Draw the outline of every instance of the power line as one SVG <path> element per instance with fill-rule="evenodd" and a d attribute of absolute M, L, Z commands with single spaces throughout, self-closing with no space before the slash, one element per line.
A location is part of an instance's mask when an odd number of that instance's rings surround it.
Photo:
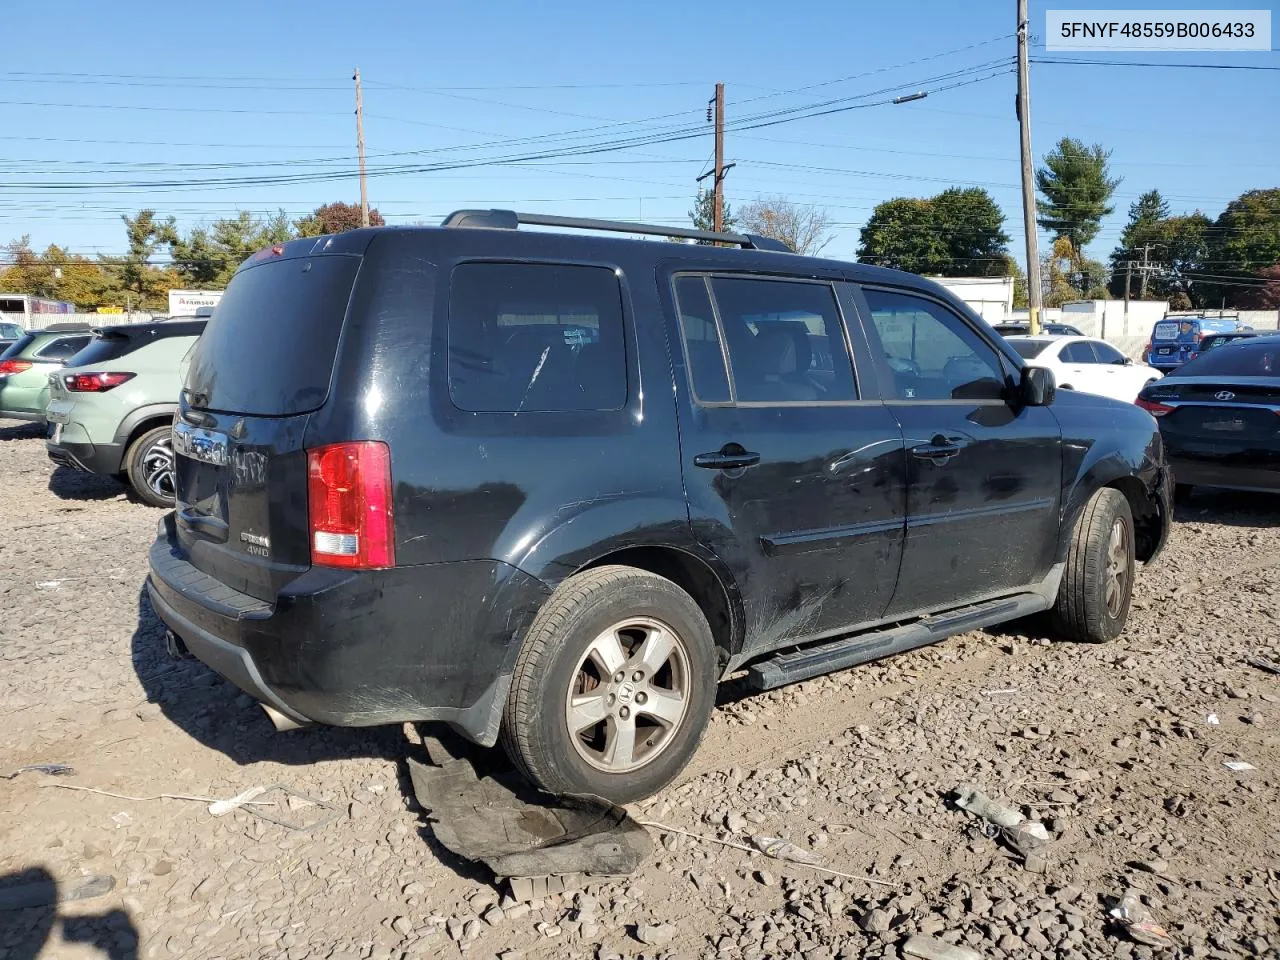
<path fill-rule="evenodd" d="M 1249 71 L 1280 71 L 1280 66 L 1245 64 L 1221 64 L 1131 61 L 1117 61 L 1075 58 L 1032 58 L 1030 62 L 1038 64 L 1119 66 L 1124 67 L 1153 67 L 1179 69 L 1238 70 Z"/>

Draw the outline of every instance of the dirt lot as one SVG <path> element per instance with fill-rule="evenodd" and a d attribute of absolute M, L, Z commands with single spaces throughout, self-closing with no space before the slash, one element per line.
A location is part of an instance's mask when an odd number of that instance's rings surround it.
<path fill-rule="evenodd" d="M 1280 660 L 1280 498 L 1201 494 L 1181 509 L 1171 546 L 1155 568 L 1139 572 L 1135 610 L 1124 638 L 1103 648 L 1055 644 L 1027 632 L 975 633 L 871 667 L 754 697 L 727 686 L 700 753 L 682 782 L 632 812 L 687 833 L 743 841 L 752 833 L 787 837 L 853 880 L 655 829 L 656 853 L 634 877 L 528 905 L 505 901 L 484 872 L 442 850 L 412 795 L 402 758 L 426 756 L 418 729 L 275 733 L 258 707 L 200 665 L 166 657 L 161 628 L 140 593 L 148 544 L 161 513 L 132 501 L 112 481 L 51 469 L 38 432 L 0 421 L 0 718 L 0 776 L 32 762 L 70 763 L 74 775 L 0 778 L 0 887 L 54 879 L 65 892 L 89 874 L 115 877 L 114 890 L 95 898 L 0 913 L 0 960 L 33 957 L 546 957 L 895 958 L 905 937 L 921 932 L 976 948 L 984 958 L 1280 957 L 1280 679 L 1243 662 L 1251 654 Z M 1053 836 L 1047 873 L 1031 873 L 947 800 L 966 779 L 1046 820 Z M 296 832 L 238 811 L 214 818 L 203 801 L 154 797 L 228 798 L 252 786 L 277 784 L 334 804 L 340 816 L 314 832 Z M 1175 952 L 1134 945 L 1106 914 L 1127 885 L 1140 891 L 1179 945 Z M 1257 768 L 1235 773 L 1223 766 L 1234 759 Z M 145 799 L 111 798 L 69 785 Z"/>

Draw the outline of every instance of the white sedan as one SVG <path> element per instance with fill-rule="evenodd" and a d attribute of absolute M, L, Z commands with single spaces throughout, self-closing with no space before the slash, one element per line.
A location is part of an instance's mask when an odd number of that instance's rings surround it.
<path fill-rule="evenodd" d="M 1059 388 L 1096 394 L 1132 403 L 1147 384 L 1162 377 L 1162 373 L 1155 368 L 1136 362 L 1105 341 L 1093 338 L 1072 336 L 1010 336 L 1005 338 L 1030 365 L 1052 370 Z"/>

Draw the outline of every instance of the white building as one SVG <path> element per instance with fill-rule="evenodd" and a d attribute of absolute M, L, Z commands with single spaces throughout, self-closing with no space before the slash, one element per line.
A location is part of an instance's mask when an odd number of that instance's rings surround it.
<path fill-rule="evenodd" d="M 928 277 L 946 288 L 962 300 L 990 324 L 1002 323 L 1013 313 L 1014 277 L 938 277 Z"/>
<path fill-rule="evenodd" d="M 1086 335 L 1111 340 L 1133 337 L 1148 338 L 1155 323 L 1163 319 L 1169 307 L 1165 300 L 1131 300 L 1127 306 L 1124 300 L 1082 300 L 1068 302 L 1062 305 L 1062 321 L 1078 328 Z"/>

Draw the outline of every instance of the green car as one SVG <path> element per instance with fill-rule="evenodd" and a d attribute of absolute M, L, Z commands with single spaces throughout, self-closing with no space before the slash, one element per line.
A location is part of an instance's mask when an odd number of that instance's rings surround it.
<path fill-rule="evenodd" d="M 173 457 L 170 429 L 178 406 L 184 359 L 203 332 L 207 319 L 166 321 L 102 328 L 92 343 L 72 359 L 74 364 L 49 375 L 46 446 L 50 458 L 56 463 L 76 469 L 113 476 L 132 487 L 143 501 L 156 506 L 174 505 Z"/>
<path fill-rule="evenodd" d="M 88 325 L 54 325 L 45 329 L 26 332 L 0 354 L 0 417 L 41 423 L 45 422 L 44 412 L 49 398 L 48 377 L 51 372 L 62 369 L 67 360 L 89 344 L 94 333 Z"/>

